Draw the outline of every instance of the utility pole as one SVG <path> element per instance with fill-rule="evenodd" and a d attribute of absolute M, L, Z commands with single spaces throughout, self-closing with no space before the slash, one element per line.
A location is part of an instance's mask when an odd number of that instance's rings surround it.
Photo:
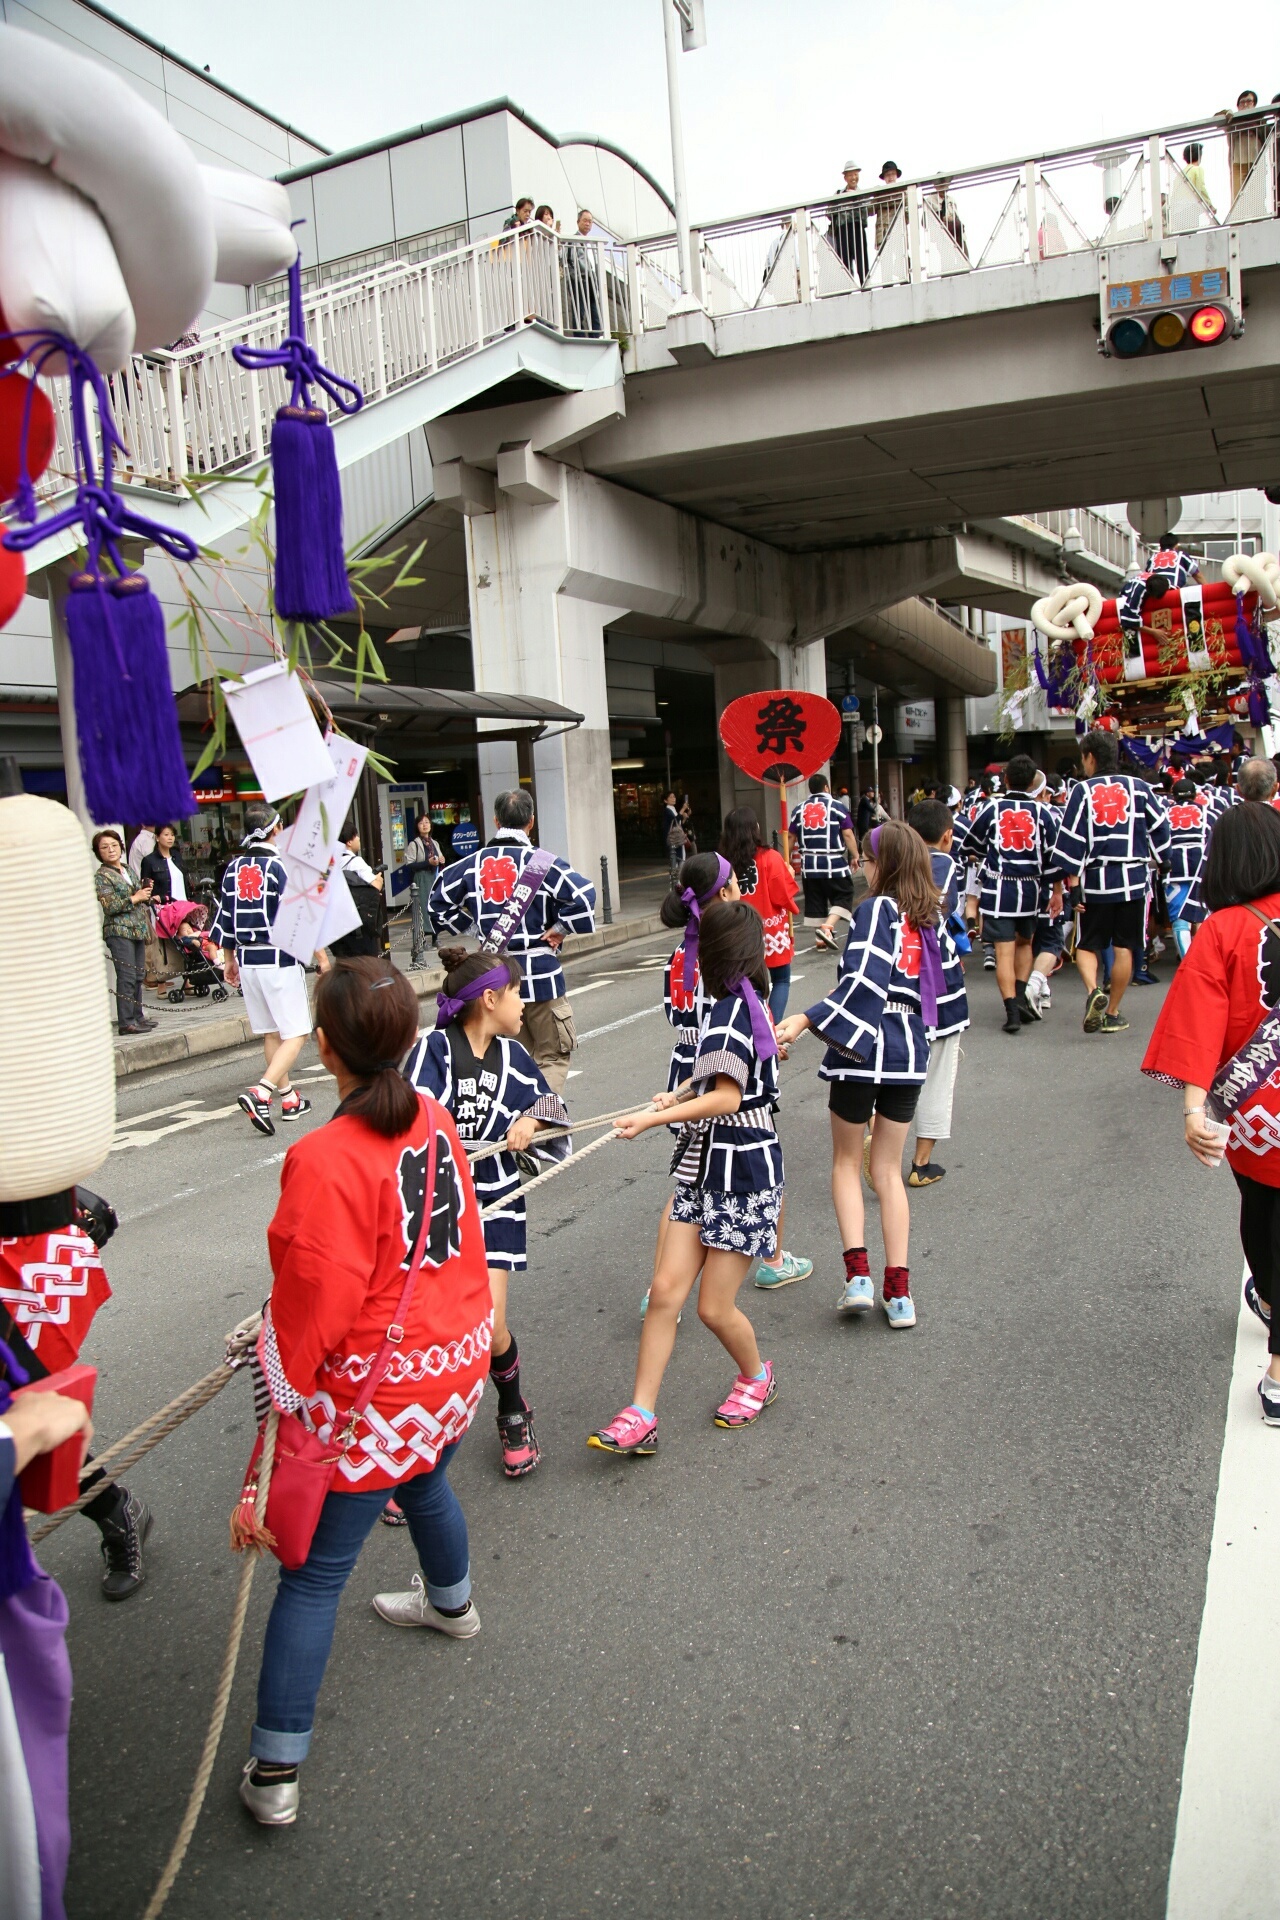
<path fill-rule="evenodd" d="M 681 291 L 686 300 L 694 298 L 692 281 L 690 237 L 682 121 L 680 103 L 678 62 L 681 51 L 692 51 L 706 43 L 703 0 L 662 0 L 674 190 L 677 248 Z"/>

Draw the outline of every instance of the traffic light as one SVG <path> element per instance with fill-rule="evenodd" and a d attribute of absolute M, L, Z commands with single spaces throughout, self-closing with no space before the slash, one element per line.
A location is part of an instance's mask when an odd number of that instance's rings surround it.
<path fill-rule="evenodd" d="M 1192 310 L 1166 309 L 1148 316 L 1135 313 L 1125 313 L 1111 321 L 1105 337 L 1105 351 L 1115 358 L 1131 359 L 1147 352 L 1166 353 L 1188 348 L 1214 345 L 1227 338 L 1232 329 L 1231 317 L 1223 307 L 1211 304 Z"/>

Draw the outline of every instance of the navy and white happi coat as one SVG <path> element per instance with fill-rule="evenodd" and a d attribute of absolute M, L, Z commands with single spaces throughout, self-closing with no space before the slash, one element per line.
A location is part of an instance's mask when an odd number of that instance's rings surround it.
<path fill-rule="evenodd" d="M 971 1023 L 962 957 L 945 923 L 937 929 L 944 984 L 937 998 L 937 1018 L 935 1026 L 927 1030 L 928 1040 L 943 1039 L 966 1030 Z"/>
<path fill-rule="evenodd" d="M 502 829 L 474 854 L 449 865 L 438 874 L 429 894 L 427 913 L 437 937 L 441 931 L 477 934 L 482 940 L 502 913 L 534 849 L 526 833 L 516 829 Z M 545 934 L 554 928 L 569 934 L 591 933 L 595 928 L 596 891 L 591 882 L 558 857 L 551 864 L 520 925 L 510 937 L 507 949 L 522 967 L 521 998 L 527 1001 L 546 1001 L 563 997 L 567 989 L 558 954 L 545 943 Z"/>
<path fill-rule="evenodd" d="M 436 1097 L 452 1114 L 463 1145 L 502 1141 L 514 1123 L 525 1114 L 559 1127 L 569 1123 L 564 1101 L 549 1088 L 534 1060 L 518 1040 L 496 1035 L 482 1059 L 474 1054 L 463 1027 L 456 1022 L 419 1037 L 404 1066 L 405 1077 L 416 1087 Z M 492 1268 L 518 1272 L 526 1269 L 526 1204 L 520 1189 L 520 1168 L 514 1153 L 505 1150 L 473 1161 L 472 1176 L 479 1208 L 499 1207 L 482 1221 L 487 1264 Z M 565 1157 L 572 1147 L 568 1134 L 539 1146 L 537 1134 L 528 1151 L 549 1164 Z"/>
<path fill-rule="evenodd" d="M 673 1091 L 690 1078 L 698 1048 L 700 1032 L 713 1003 L 702 983 L 700 971 L 694 963 L 692 991 L 684 984 L 684 949 L 680 946 L 670 957 L 664 972 L 664 1013 L 677 1034 L 669 1065 L 667 1091 Z"/>
<path fill-rule="evenodd" d="M 1053 889 L 1064 877 L 1060 870 L 1042 878 L 1037 915 L 1041 927 L 1052 934 L 1063 929 L 1069 916 L 1065 893 L 1060 896 L 1060 910 L 1055 914 L 1051 912 Z M 1063 817 L 1064 806 L 1051 803 L 1046 803 L 1054 822 L 1055 848 Z"/>
<path fill-rule="evenodd" d="M 928 1069 L 929 1042 L 923 1020 L 920 991 L 921 933 L 910 925 L 891 895 L 869 895 L 856 907 L 833 988 L 823 1000 L 805 1010 L 811 1025 L 828 1043 L 819 1074 L 820 1079 L 906 1084 L 923 1083 Z"/>
<path fill-rule="evenodd" d="M 980 867 L 980 906 L 984 917 L 1001 919 L 1031 916 L 1039 911 L 1043 880 L 1057 875 L 1054 852 L 1058 819 L 1048 804 L 1021 793 L 1005 793 L 987 800 L 971 821 L 958 829 L 955 849 L 957 858 Z"/>
<path fill-rule="evenodd" d="M 223 873 L 218 904 L 208 938 L 222 948 L 235 948 L 239 966 L 297 966 L 297 959 L 274 946 L 272 936 L 273 923 L 288 882 L 287 870 L 268 842 L 254 843 L 245 851 L 233 857 Z"/>
<path fill-rule="evenodd" d="M 1102 898 L 1143 899 L 1148 889 L 1151 858 L 1163 859 L 1171 842 L 1168 816 L 1161 797 L 1142 779 L 1118 772 L 1094 775 L 1077 783 L 1069 794 L 1055 848 L 1059 870 L 1065 875 L 1081 874 L 1085 901 Z"/>
<path fill-rule="evenodd" d="M 782 1188 L 784 1180 L 783 1153 L 773 1117 L 778 1103 L 778 1057 L 761 1058 L 757 1052 L 746 1003 L 735 993 L 712 1002 L 702 1026 L 691 1072 L 694 1096 L 712 1091 L 718 1074 L 732 1078 L 742 1091 L 737 1112 L 686 1123 L 681 1129 L 671 1167 L 677 1186 L 738 1195 L 758 1195 Z"/>
<path fill-rule="evenodd" d="M 1196 925 L 1208 916 L 1199 896 L 1199 883 L 1207 854 L 1209 838 L 1217 817 L 1205 792 L 1201 790 L 1182 801 L 1172 797 L 1168 801 L 1170 844 L 1164 862 L 1167 901 L 1176 918 Z"/>
<path fill-rule="evenodd" d="M 826 791 L 810 795 L 792 810 L 789 823 L 790 834 L 800 847 L 802 873 L 826 876 L 847 873 L 849 865 L 849 856 L 842 837 L 844 832 L 854 832 L 854 823 L 848 807 Z"/>

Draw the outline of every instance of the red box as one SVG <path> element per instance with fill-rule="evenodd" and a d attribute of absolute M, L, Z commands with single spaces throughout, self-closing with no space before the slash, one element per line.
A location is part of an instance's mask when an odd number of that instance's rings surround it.
<path fill-rule="evenodd" d="M 79 1496 L 79 1484 L 86 1444 L 85 1433 L 79 1432 L 51 1451 L 32 1459 L 18 1477 L 23 1506 L 41 1513 L 55 1513 L 74 1503 Z M 55 1392 L 80 1401 L 91 1413 L 97 1377 L 97 1368 L 79 1363 L 13 1392 L 15 1403 L 24 1393 Z"/>

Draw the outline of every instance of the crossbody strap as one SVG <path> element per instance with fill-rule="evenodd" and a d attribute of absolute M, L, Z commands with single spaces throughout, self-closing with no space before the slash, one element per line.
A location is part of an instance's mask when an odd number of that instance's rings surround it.
<path fill-rule="evenodd" d="M 426 1114 L 428 1130 L 427 1158 L 424 1176 L 423 1217 L 414 1248 L 408 1275 L 397 1304 L 394 1318 L 388 1328 L 365 1382 L 350 1411 L 343 1438 L 344 1451 L 349 1442 L 356 1422 L 367 1409 L 390 1364 L 393 1352 L 403 1339 L 405 1323 L 417 1284 L 429 1237 L 433 1211 L 439 1130 L 431 1099 L 420 1095 Z"/>
<path fill-rule="evenodd" d="M 1256 919 L 1280 938 L 1280 923 L 1263 914 L 1253 903 L 1244 903 L 1247 909 Z"/>

